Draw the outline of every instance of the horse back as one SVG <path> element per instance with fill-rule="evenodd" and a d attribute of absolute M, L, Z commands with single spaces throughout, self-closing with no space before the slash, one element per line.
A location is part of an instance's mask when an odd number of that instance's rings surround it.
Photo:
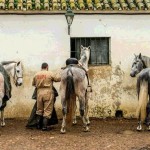
<path fill-rule="evenodd" d="M 76 95 L 80 95 L 78 94 L 81 90 L 84 94 L 87 88 L 88 84 L 86 73 L 85 70 L 82 69 L 77 67 L 70 67 L 72 68 L 67 68 L 62 71 L 61 78 L 61 89 L 66 89 L 67 82 L 68 80 L 68 76 L 70 76 L 69 78 L 71 77 L 73 81 L 72 83 L 74 85 L 72 86 L 76 94 Z"/>

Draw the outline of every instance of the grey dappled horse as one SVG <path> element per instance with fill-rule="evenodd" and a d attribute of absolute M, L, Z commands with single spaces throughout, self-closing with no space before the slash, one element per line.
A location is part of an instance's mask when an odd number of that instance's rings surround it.
<path fill-rule="evenodd" d="M 137 116 L 139 120 L 137 130 L 140 131 L 142 130 L 142 125 L 146 120 L 146 124 L 148 125 L 148 130 L 150 130 L 150 111 L 150 101 L 148 101 L 148 95 L 150 98 L 150 68 L 149 70 L 150 64 L 150 58 L 146 56 L 142 56 L 141 53 L 138 55 L 134 57 L 136 58 L 134 58 L 130 74 L 131 77 L 135 77 L 138 73 L 137 84 L 138 101 Z"/>
<path fill-rule="evenodd" d="M 135 57 L 132 64 L 130 75 L 132 77 L 134 77 L 145 68 L 149 68 L 150 66 L 150 57 L 140 55 L 142 54 L 140 53 L 139 55 L 135 55 Z"/>
<path fill-rule="evenodd" d="M 62 125 L 61 129 L 61 133 L 65 133 L 66 131 L 66 121 L 69 126 L 72 122 L 73 120 L 73 116 L 75 120 L 76 101 L 76 97 L 78 97 L 80 108 L 80 114 L 82 118 L 84 126 L 84 130 L 87 131 L 89 131 L 88 122 L 88 99 L 87 95 L 89 82 L 86 74 L 87 74 L 88 67 L 88 63 L 90 55 L 90 47 L 85 47 L 81 46 L 81 53 L 80 57 L 79 64 L 83 66 L 83 67 L 78 66 L 80 65 L 69 65 L 62 71 L 61 78 L 60 91 L 62 107 L 63 117 Z"/>
<path fill-rule="evenodd" d="M 22 64 L 19 60 L 19 62 L 11 61 L 4 61 L 0 63 L 1 70 L 0 75 L 0 103 L 1 119 L 1 126 L 5 126 L 4 115 L 4 109 L 6 106 L 6 100 L 4 103 L 4 96 L 5 96 L 8 89 L 5 89 L 8 87 L 4 87 L 5 85 L 5 83 L 8 78 L 10 79 L 9 75 L 11 75 L 13 79 L 15 85 L 17 86 L 21 86 L 23 82 L 23 71 Z M 11 83 L 8 84 L 10 84 L 9 87 L 10 89 L 8 90 L 11 90 Z M 4 76 L 4 71 L 6 76 L 7 74 L 7 76 L 8 77 Z M 11 97 L 11 93 L 9 97 L 7 100 Z M 8 82 L 10 82 L 9 80 Z"/>

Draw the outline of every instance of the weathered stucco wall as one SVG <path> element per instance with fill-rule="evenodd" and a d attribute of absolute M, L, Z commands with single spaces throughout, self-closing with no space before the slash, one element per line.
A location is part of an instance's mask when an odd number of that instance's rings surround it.
<path fill-rule="evenodd" d="M 150 56 L 150 43 L 149 45 L 150 37 L 150 32 L 149 28 L 150 24 L 150 16 L 146 15 L 75 15 L 73 23 L 71 27 L 71 36 L 68 35 L 66 19 L 64 15 L 35 15 L 31 16 L 19 15 L 2 15 L 0 18 L 0 61 L 7 60 L 21 60 L 24 65 L 24 86 L 17 88 L 13 85 L 12 97 L 7 106 L 6 111 L 6 117 L 28 117 L 34 102 L 31 98 L 33 90 L 34 89 L 31 84 L 34 73 L 40 69 L 40 66 L 43 61 L 47 61 L 51 69 L 55 71 L 59 70 L 61 66 L 64 66 L 65 60 L 70 56 L 70 37 L 110 37 L 110 58 L 111 62 L 110 65 L 96 66 L 89 66 L 89 73 L 93 90 L 89 103 L 90 103 L 90 116 L 100 117 L 115 116 L 116 110 L 122 110 L 124 117 L 135 117 L 135 111 L 137 104 L 137 98 L 135 86 L 136 84 L 136 79 L 130 77 L 129 75 L 132 61 L 134 57 L 134 53 L 138 55 L 140 51 L 144 55 Z M 60 97 L 58 97 L 56 104 L 57 112 L 61 117 L 61 108 Z M 54 84 L 59 91 L 59 83 Z"/>

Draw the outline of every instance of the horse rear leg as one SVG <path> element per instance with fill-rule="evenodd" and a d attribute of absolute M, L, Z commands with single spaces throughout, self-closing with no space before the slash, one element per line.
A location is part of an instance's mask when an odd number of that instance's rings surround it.
<path fill-rule="evenodd" d="M 87 122 L 88 126 L 90 123 L 90 122 L 88 114 L 89 105 L 88 104 L 89 94 L 91 93 L 86 93 L 85 104 L 85 115 Z M 75 103 L 74 107 L 75 105 L 74 110 L 73 124 L 76 125 L 77 123 L 76 116 L 76 112 L 77 106 Z"/>
<path fill-rule="evenodd" d="M 77 105 L 75 104 L 74 110 L 73 114 L 74 112 L 73 117 L 73 125 L 76 125 L 77 123 L 76 117 L 76 113 Z"/>
<path fill-rule="evenodd" d="M 77 124 L 76 115 L 77 104 L 76 103 L 76 95 L 74 95 L 74 96 L 73 100 L 74 98 L 73 104 L 74 102 L 73 106 L 74 104 L 73 117 L 73 123 L 72 121 L 73 125 L 76 125 Z"/>
<path fill-rule="evenodd" d="M 63 134 L 66 133 L 66 114 L 63 114 L 63 119 L 60 132 Z"/>
<path fill-rule="evenodd" d="M 4 113 L 4 109 L 2 109 L 1 112 L 1 126 L 4 127 L 5 125 Z"/>
<path fill-rule="evenodd" d="M 141 131 L 142 129 L 142 121 L 140 119 L 140 115 L 139 117 L 138 126 L 137 127 L 137 131 Z"/>
<path fill-rule="evenodd" d="M 85 97 L 81 97 L 79 98 L 80 108 L 80 115 L 81 115 L 84 126 L 84 130 L 85 132 L 89 131 L 88 123 L 87 120 L 86 116 L 85 107 L 86 106 L 85 103 Z"/>
<path fill-rule="evenodd" d="M 62 100 L 62 107 L 63 119 L 60 132 L 63 134 L 66 133 L 66 119 L 67 111 L 67 107 L 66 103 L 65 98 L 62 98 L 61 102 Z"/>

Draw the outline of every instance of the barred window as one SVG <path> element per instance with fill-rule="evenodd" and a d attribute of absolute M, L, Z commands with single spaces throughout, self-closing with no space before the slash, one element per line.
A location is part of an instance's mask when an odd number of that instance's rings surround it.
<path fill-rule="evenodd" d="M 82 44 L 85 48 L 86 47 L 90 46 L 91 48 L 90 58 L 89 63 L 90 64 L 94 65 L 109 64 L 109 44 L 110 38 L 108 37 L 92 38 L 85 38 L 81 37 L 83 38 L 71 38 L 71 57 L 73 57 L 79 59 L 80 57 L 80 47 Z"/>

